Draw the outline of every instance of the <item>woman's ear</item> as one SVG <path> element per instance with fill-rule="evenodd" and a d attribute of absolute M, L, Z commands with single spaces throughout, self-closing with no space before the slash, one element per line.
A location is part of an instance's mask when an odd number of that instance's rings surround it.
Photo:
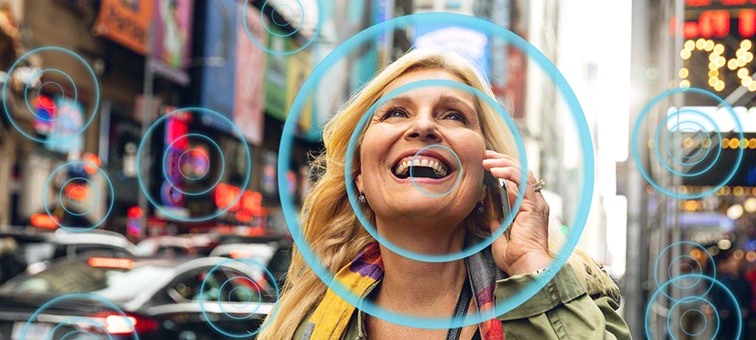
<path fill-rule="evenodd" d="M 355 176 L 355 184 L 357 189 L 359 193 L 363 193 L 364 192 L 363 189 L 362 174 L 360 173 Z"/>

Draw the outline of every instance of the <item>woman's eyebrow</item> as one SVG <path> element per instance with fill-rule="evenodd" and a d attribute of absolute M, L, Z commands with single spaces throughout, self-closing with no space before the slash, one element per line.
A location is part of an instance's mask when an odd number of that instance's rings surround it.
<path fill-rule="evenodd" d="M 463 105 L 468 109 L 474 112 L 475 112 L 475 106 L 471 102 L 456 95 L 448 94 L 443 94 L 438 102 L 443 105 L 455 104 L 459 104 Z"/>

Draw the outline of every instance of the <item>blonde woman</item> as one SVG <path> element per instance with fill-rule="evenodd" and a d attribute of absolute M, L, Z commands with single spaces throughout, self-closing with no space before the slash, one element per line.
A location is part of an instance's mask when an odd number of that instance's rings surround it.
<path fill-rule="evenodd" d="M 354 95 L 326 126 L 324 133 L 325 152 L 313 164 L 322 174 L 304 203 L 302 233 L 324 266 L 356 294 L 385 310 L 415 317 L 443 317 L 479 313 L 519 291 L 547 268 L 561 245 L 558 232 L 549 231 L 549 208 L 540 191 L 544 184 L 528 173 L 524 197 L 509 232 L 484 250 L 465 259 L 441 263 L 423 262 L 403 257 L 375 241 L 360 224 L 348 200 L 346 185 L 356 186 L 361 208 L 382 237 L 405 250 L 421 254 L 440 255 L 460 252 L 473 241 L 486 237 L 502 223 L 497 188 L 484 184 L 487 173 L 507 184 L 511 202 L 515 199 L 522 176 L 513 137 L 501 115 L 470 92 L 455 87 L 433 86 L 413 88 L 383 99 L 360 134 L 352 167 L 353 183 L 345 183 L 344 169 L 350 136 L 367 110 L 387 93 L 422 80 L 461 83 L 494 97 L 489 85 L 464 58 L 449 52 L 414 50 L 397 59 Z M 260 334 L 261 339 L 505 339 L 630 339 L 626 324 L 615 311 L 620 303 L 617 285 L 589 258 L 577 250 L 542 291 L 512 311 L 482 323 L 454 329 L 427 329 L 402 326 L 366 314 L 345 302 L 325 285 L 296 250 L 274 319 L 266 320 L 267 326 Z"/>

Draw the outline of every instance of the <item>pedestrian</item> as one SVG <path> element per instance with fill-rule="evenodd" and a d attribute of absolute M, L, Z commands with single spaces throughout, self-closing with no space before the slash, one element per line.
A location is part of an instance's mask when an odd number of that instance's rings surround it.
<path fill-rule="evenodd" d="M 27 264 L 19 252 L 19 248 L 15 239 L 7 235 L 0 243 L 0 284 L 4 283 L 19 274 L 25 272 Z"/>
<path fill-rule="evenodd" d="M 481 251 L 464 259 L 441 263 L 410 260 L 376 241 L 361 225 L 347 198 L 347 184 L 357 192 L 360 207 L 380 235 L 401 248 L 418 253 L 439 255 L 458 252 L 487 237 L 502 223 L 500 194 L 497 180 L 505 180 L 510 202 L 515 202 L 521 182 L 521 169 L 512 133 L 499 113 L 473 92 L 447 85 L 443 81 L 469 86 L 494 99 L 491 87 L 468 60 L 452 51 L 412 50 L 391 64 L 354 95 L 326 126 L 323 134 L 325 149 L 313 165 L 322 174 L 303 204 L 302 230 L 310 248 L 331 273 L 358 296 L 388 311 L 415 317 L 449 317 L 490 312 L 493 305 L 522 290 L 547 268 L 561 246 L 558 225 L 549 225 L 549 207 L 541 193 L 544 183 L 528 172 L 521 203 L 510 230 Z M 566 265 L 559 269 L 547 286 L 514 310 L 481 323 L 454 329 L 429 329 L 401 326 L 365 313 L 340 298 L 310 269 L 301 253 L 296 251 L 278 305 L 278 311 L 264 323 L 260 339 L 505 339 L 630 339 L 628 327 L 616 311 L 619 305 L 619 290 L 602 268 L 582 252 L 574 252 Z M 368 108 L 382 100 L 359 134 L 351 167 L 353 181 L 346 184 L 344 168 L 351 136 Z M 436 85 L 413 88 L 389 97 L 388 93 L 421 80 L 442 81 Z"/>

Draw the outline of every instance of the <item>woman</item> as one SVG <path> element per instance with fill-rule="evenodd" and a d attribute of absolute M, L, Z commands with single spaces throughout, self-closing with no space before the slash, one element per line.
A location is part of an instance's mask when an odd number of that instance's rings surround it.
<path fill-rule="evenodd" d="M 549 265 L 560 245 L 559 232 L 548 232 L 548 206 L 539 190 L 544 185 L 529 173 L 522 203 L 509 232 L 479 253 L 462 260 L 443 263 L 428 263 L 405 258 L 377 243 L 360 224 L 347 198 L 346 185 L 355 185 L 361 207 L 382 237 L 407 250 L 423 254 L 446 254 L 460 252 L 467 245 L 491 234 L 501 222 L 497 188 L 483 184 L 487 173 L 505 181 L 512 201 L 522 180 L 512 135 L 500 115 L 469 91 L 443 86 L 418 87 L 385 99 L 361 133 L 352 168 L 354 183 L 345 183 L 344 168 L 349 139 L 365 112 L 388 92 L 422 80 L 454 81 L 475 88 L 492 97 L 490 86 L 465 59 L 453 53 L 417 49 L 396 60 L 373 79 L 342 108 L 324 130 L 325 151 L 314 163 L 322 174 L 304 203 L 303 234 L 320 260 L 341 282 L 349 282 L 355 293 L 392 312 L 419 317 L 447 317 L 481 312 L 520 290 Z M 524 304 L 494 320 L 457 329 L 444 330 L 404 327 L 367 315 L 340 299 L 315 274 L 296 251 L 276 314 L 259 336 L 263 339 L 490 339 L 516 338 L 531 339 L 590 338 L 629 339 L 626 323 L 614 312 L 619 303 L 619 291 L 609 277 L 588 257 L 576 251 L 548 285 Z M 434 144 L 441 147 L 428 148 L 415 157 L 419 150 Z M 409 178 L 410 164 L 415 175 Z M 410 163 L 416 157 L 419 164 Z"/>

